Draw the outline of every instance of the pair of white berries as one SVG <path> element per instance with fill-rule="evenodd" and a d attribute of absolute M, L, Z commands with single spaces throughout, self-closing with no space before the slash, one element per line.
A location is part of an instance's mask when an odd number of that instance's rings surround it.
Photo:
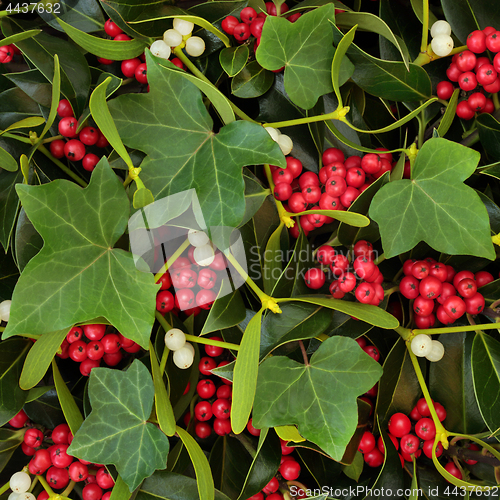
<path fill-rule="evenodd" d="M 11 300 L 5 300 L 1 302 L 0 303 L 0 321 L 3 321 L 8 322 L 9 318 L 10 318 Z"/>
<path fill-rule="evenodd" d="M 12 491 L 7 500 L 35 500 L 35 496 L 31 493 L 27 492 L 31 486 L 31 478 L 25 471 L 20 471 L 13 474 L 10 479 L 9 485 Z"/>
<path fill-rule="evenodd" d="M 198 230 L 191 229 L 188 233 L 188 240 L 195 249 L 193 255 L 195 262 L 199 265 L 205 267 L 211 265 L 215 258 L 215 253 L 213 248 L 210 242 L 209 238 L 205 232 Z"/>
<path fill-rule="evenodd" d="M 182 43 L 185 37 L 190 37 L 185 40 L 185 49 L 188 54 L 193 57 L 198 57 L 202 55 L 205 50 L 205 43 L 202 38 L 195 36 L 190 36 L 194 27 L 194 23 L 182 19 L 174 18 L 173 23 L 173 28 L 165 31 L 163 35 L 163 39 L 155 41 L 151 46 L 150 49 L 153 55 L 165 59 L 169 59 L 172 47 L 176 47 Z"/>
<path fill-rule="evenodd" d="M 185 334 L 180 329 L 174 328 L 168 331 L 165 335 L 165 344 L 167 348 L 173 352 L 173 362 L 178 368 L 185 369 L 189 368 L 193 364 L 194 358 L 194 348 L 191 344 L 186 342 Z"/>
<path fill-rule="evenodd" d="M 281 133 L 278 129 L 271 127 L 264 127 L 274 141 L 277 142 L 282 152 L 285 156 L 289 154 L 293 148 L 293 143 L 290 137 L 286 135 Z"/>
<path fill-rule="evenodd" d="M 424 357 L 430 361 L 435 362 L 441 360 L 444 355 L 444 346 L 440 342 L 436 340 L 432 340 L 431 336 L 424 334 L 417 334 L 412 340 L 411 345 L 411 349 L 414 354 L 419 357 Z"/>
<path fill-rule="evenodd" d="M 450 35 L 451 35 L 451 27 L 449 23 L 443 20 L 439 20 L 434 23 L 431 28 L 431 38 L 432 36 L 431 46 L 432 50 L 437 56 L 444 57 L 449 55 L 454 47 L 454 42 Z"/>

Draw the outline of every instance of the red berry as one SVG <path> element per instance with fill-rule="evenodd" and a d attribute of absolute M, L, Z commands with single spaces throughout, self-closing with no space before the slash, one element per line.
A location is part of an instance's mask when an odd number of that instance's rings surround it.
<path fill-rule="evenodd" d="M 146 84 L 148 83 L 147 76 L 147 67 L 146 63 L 141 63 L 136 67 L 135 72 L 134 74 L 137 81 L 142 84 Z"/>
<path fill-rule="evenodd" d="M 135 72 L 137 68 L 141 63 L 140 59 L 136 58 L 132 58 L 134 59 L 125 60 L 121 62 L 121 70 L 124 76 L 128 78 L 132 78 L 135 76 Z"/>
<path fill-rule="evenodd" d="M 49 146 L 51 154 L 56 158 L 59 159 L 64 157 L 64 151 L 65 141 L 64 141 L 60 139 L 56 139 L 56 140 L 50 142 L 50 146 Z"/>
<path fill-rule="evenodd" d="M 100 160 L 98 156 L 92 153 L 88 153 L 83 157 L 82 162 L 82 167 L 87 171 L 92 172 L 99 161 Z"/>
<path fill-rule="evenodd" d="M 112 21 L 109 19 L 105 22 L 104 27 L 104 29 L 107 35 L 108 35 L 114 38 L 115 37 L 120 34 L 123 33 L 122 29 Z"/>
<path fill-rule="evenodd" d="M 57 108 L 57 112 L 58 116 L 62 118 L 67 117 L 74 117 L 74 113 L 72 107 L 70 103 L 67 99 L 62 99 L 59 103 L 58 107 Z"/>
<path fill-rule="evenodd" d="M 246 40 L 250 37 L 250 33 L 251 34 L 249 25 L 242 22 L 235 26 L 233 32 L 233 36 L 235 37 L 238 42 L 242 42 Z"/>
<path fill-rule="evenodd" d="M 65 137 L 72 138 L 76 136 L 76 133 L 78 122 L 75 117 L 64 117 L 59 121 L 58 128 L 59 133 Z"/>
<path fill-rule="evenodd" d="M 326 280 L 325 273 L 321 269 L 317 268 L 312 268 L 305 272 L 304 279 L 307 286 L 312 289 L 316 290 L 322 287 Z"/>
<path fill-rule="evenodd" d="M 475 113 L 473 109 L 469 105 L 467 100 L 466 100 L 459 102 L 456 109 L 456 115 L 460 118 L 464 119 L 465 120 L 469 120 L 473 118 Z"/>
<path fill-rule="evenodd" d="M 410 420 L 407 416 L 402 413 L 396 413 L 391 416 L 388 425 L 388 429 L 391 434 L 396 437 L 400 438 L 406 435 L 410 432 L 411 428 L 411 424 Z"/>
<path fill-rule="evenodd" d="M 251 7 L 245 7 L 240 13 L 240 18 L 242 22 L 249 25 L 255 20 L 257 16 L 257 12 Z"/>
<path fill-rule="evenodd" d="M 295 480 L 299 477 L 301 470 L 300 464 L 294 460 L 287 460 L 280 465 L 279 471 L 285 480 L 289 481 L 291 480 Z"/>
<path fill-rule="evenodd" d="M 64 153 L 67 158 L 71 161 L 78 161 L 82 160 L 85 155 L 85 147 L 80 141 L 76 139 L 72 139 L 65 144 L 64 149 Z"/>
<path fill-rule="evenodd" d="M 229 35 L 233 35 L 235 27 L 240 24 L 240 21 L 234 16 L 228 16 L 222 21 L 221 25 L 222 29 Z"/>

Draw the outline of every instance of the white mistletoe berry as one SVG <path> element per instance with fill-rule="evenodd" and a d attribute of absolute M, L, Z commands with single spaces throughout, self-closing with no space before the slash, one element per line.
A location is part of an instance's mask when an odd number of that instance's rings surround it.
<path fill-rule="evenodd" d="M 194 23 L 193 23 L 189 21 L 177 18 L 174 18 L 173 23 L 173 28 L 183 35 L 184 36 L 189 35 L 192 31 L 194 27 Z"/>
<path fill-rule="evenodd" d="M 168 349 L 172 351 L 175 351 L 185 346 L 186 340 L 185 334 L 181 330 L 176 328 L 171 328 L 165 335 L 165 344 Z"/>
<path fill-rule="evenodd" d="M 432 347 L 431 352 L 427 355 L 426 356 L 427 359 L 432 362 L 436 362 L 442 359 L 444 355 L 444 347 L 441 342 L 437 341 L 438 340 L 433 340 L 432 343 Z"/>
<path fill-rule="evenodd" d="M 171 48 L 162 40 L 157 40 L 150 46 L 150 50 L 152 54 L 156 56 L 164 59 L 168 59 L 170 57 L 171 53 Z"/>
<path fill-rule="evenodd" d="M 202 55 L 205 50 L 205 43 L 202 38 L 195 36 L 191 36 L 186 42 L 185 49 L 188 54 L 193 57 L 198 57 Z"/>
<path fill-rule="evenodd" d="M 10 479 L 10 487 L 13 492 L 18 493 L 22 493 L 27 492 L 31 485 L 31 478 L 26 472 L 20 471 L 13 474 Z"/>
<path fill-rule="evenodd" d="M 203 231 L 192 229 L 190 229 L 188 233 L 188 240 L 191 245 L 195 247 L 200 247 L 205 245 L 209 243 L 209 238 L 207 234 Z"/>
<path fill-rule="evenodd" d="M 279 130 L 272 127 L 265 127 L 265 129 L 269 134 L 273 140 L 277 142 L 279 137 L 281 134 Z"/>
<path fill-rule="evenodd" d="M 434 38 L 437 36 L 441 35 L 445 35 L 450 36 L 452 31 L 450 24 L 446 21 L 442 20 L 437 20 L 432 26 L 430 32 L 431 30 L 431 37 Z"/>
<path fill-rule="evenodd" d="M 182 369 L 187 369 L 193 364 L 194 356 L 190 349 L 185 346 L 174 352 L 173 357 L 174 364 L 178 367 Z"/>
<path fill-rule="evenodd" d="M 430 336 L 425 334 L 417 334 L 412 340 L 411 345 L 411 349 L 414 354 L 419 357 L 424 357 L 431 353 L 432 347 L 432 340 Z"/>
<path fill-rule="evenodd" d="M 0 321 L 3 321 L 8 322 L 10 317 L 11 304 L 12 300 L 5 300 L 0 303 Z"/>
<path fill-rule="evenodd" d="M 432 39 L 431 44 L 432 51 L 437 55 L 441 57 L 448 56 L 451 52 L 454 46 L 453 39 L 448 35 L 438 35 Z"/>
<path fill-rule="evenodd" d="M 178 31 L 175 29 L 169 29 L 165 31 L 163 35 L 163 39 L 164 43 L 171 47 L 175 47 L 179 45 L 182 41 L 182 34 Z"/>
<path fill-rule="evenodd" d="M 36 500 L 36 497 L 31 493 L 29 492 L 19 493 L 16 499 L 17 500 Z"/>
<path fill-rule="evenodd" d="M 210 244 L 205 245 L 196 247 L 193 253 L 193 257 L 196 263 L 201 266 L 209 266 L 214 261 L 215 257 L 214 251 Z"/>
<path fill-rule="evenodd" d="M 277 142 L 282 152 L 285 156 L 289 154 L 292 151 L 293 147 L 293 143 L 290 137 L 284 134 L 281 134 L 278 138 Z"/>

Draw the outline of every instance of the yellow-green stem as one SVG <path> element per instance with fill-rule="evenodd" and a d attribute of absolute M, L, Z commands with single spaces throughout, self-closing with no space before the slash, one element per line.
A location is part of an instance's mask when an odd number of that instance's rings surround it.
<path fill-rule="evenodd" d="M 53 497 L 55 494 L 54 492 L 46 480 L 43 476 L 44 475 L 40 475 L 39 478 L 39 480 L 43 487 L 46 492 L 48 493 L 49 497 Z"/>
<path fill-rule="evenodd" d="M 416 356 L 411 350 L 409 342 L 407 340 L 407 347 L 418 381 L 423 393 L 425 399 L 428 406 L 434 423 L 436 428 L 436 435 L 439 439 L 446 450 L 449 444 L 447 439 L 448 433 L 444 427 L 441 423 L 437 415 L 433 402 L 431 398 L 422 373 Z"/>
<path fill-rule="evenodd" d="M 448 327 L 425 329 L 417 329 L 418 333 L 426 334 L 430 335 L 432 334 L 436 334 L 455 333 L 469 331 L 485 330 L 500 329 L 500 324 L 492 323 L 487 323 L 489 324 L 469 325 L 453 327 Z"/>
<path fill-rule="evenodd" d="M 384 295 L 385 297 L 389 296 L 393 293 L 397 292 L 399 290 L 399 286 L 397 285 L 393 287 L 384 291 Z"/>
<path fill-rule="evenodd" d="M 377 265 L 378 265 L 386 259 L 384 253 L 383 253 L 377 257 L 374 261 L 374 264 Z"/>
<path fill-rule="evenodd" d="M 173 49 L 174 54 L 178 57 L 193 74 L 203 81 L 213 86 L 214 86 L 212 82 L 200 71 L 198 69 L 184 53 L 180 46 Z M 247 121 L 258 123 L 250 117 L 239 108 L 235 104 L 228 100 L 229 103 L 232 109 L 237 116 Z"/>
<path fill-rule="evenodd" d="M 178 258 L 190 244 L 188 239 L 186 237 L 186 239 L 179 247 L 170 258 L 168 258 L 167 262 L 155 276 L 155 282 L 156 284 L 159 280 Z"/>
<path fill-rule="evenodd" d="M 42 144 L 38 148 L 39 151 L 52 161 L 63 171 L 70 177 L 83 187 L 87 187 L 87 182 L 79 177 L 77 174 L 72 171 L 65 165 L 57 159 L 51 155 L 51 154 Z"/>
<path fill-rule="evenodd" d="M 55 135 L 57 136 L 50 137 L 41 141 L 42 143 L 43 144 L 52 142 L 56 140 L 63 139 L 63 136 L 61 135 Z"/>
<path fill-rule="evenodd" d="M 10 483 L 8 482 L 1 487 L 0 488 L 0 495 L 1 495 L 7 491 L 10 487 Z"/>
<path fill-rule="evenodd" d="M 492 96 L 493 104 L 494 102 L 495 110 L 496 110 L 500 109 L 500 105 L 498 93 L 494 93 Z"/>
<path fill-rule="evenodd" d="M 405 328 L 401 326 L 398 326 L 395 330 L 402 338 L 402 339 L 406 341 L 410 336 L 412 332 L 411 331 L 410 329 Z"/>
<path fill-rule="evenodd" d="M 239 345 L 235 344 L 229 343 L 222 341 L 213 340 L 188 334 L 185 333 L 186 341 L 193 342 L 201 344 L 221 347 L 227 349 L 235 350 L 239 350 Z"/>
<path fill-rule="evenodd" d="M 421 52 L 425 52 L 427 50 L 428 42 L 429 20 L 429 4 L 428 0 L 423 0 L 423 12 L 422 29 L 421 48 Z"/>
<path fill-rule="evenodd" d="M 126 187 L 133 181 L 133 177 L 129 173 L 126 178 L 124 182 L 123 181 L 123 186 Z"/>
<path fill-rule="evenodd" d="M 341 110 L 336 110 L 330 113 L 322 115 L 318 115 L 283 121 L 279 122 L 265 123 L 263 127 L 283 128 L 291 126 L 299 125 L 317 122 L 321 121 L 334 120 L 339 120 L 343 116 L 342 111 L 343 107 Z"/>
<path fill-rule="evenodd" d="M 75 481 L 71 480 L 68 485 L 65 489 L 61 494 L 62 496 L 67 497 L 72 491 L 73 490 L 76 483 Z"/>

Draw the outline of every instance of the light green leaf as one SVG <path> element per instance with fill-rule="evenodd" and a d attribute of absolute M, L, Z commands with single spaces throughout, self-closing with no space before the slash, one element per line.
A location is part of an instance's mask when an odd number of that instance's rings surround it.
<path fill-rule="evenodd" d="M 219 330 L 236 326 L 244 320 L 246 315 L 245 306 L 239 290 L 235 290 L 234 292 L 217 298 L 210 308 L 209 314 L 202 328 L 201 335 L 204 335 Z"/>
<path fill-rule="evenodd" d="M 335 20 L 333 4 L 328 4 L 302 15 L 295 23 L 291 23 L 284 17 L 268 16 L 264 24 L 260 43 L 256 53 L 257 60 L 262 67 L 271 70 L 278 70 L 285 65 L 285 89 L 291 100 L 298 106 L 305 109 L 309 109 L 313 107 L 320 96 L 332 92 L 331 68 L 334 52 L 332 33 L 330 22 Z"/>
<path fill-rule="evenodd" d="M 251 412 L 256 391 L 259 362 L 259 355 L 261 324 L 263 309 L 261 309 L 252 317 L 245 330 L 240 346 L 236 360 L 233 377 L 233 395 L 231 415 L 231 426 L 234 433 L 239 434 L 245 429 Z M 271 427 L 275 425 L 270 425 L 266 427 Z"/>
<path fill-rule="evenodd" d="M 222 49 L 219 55 L 219 60 L 222 67 L 228 76 L 232 77 L 238 74 L 245 66 L 247 62 L 249 54 L 248 46 L 244 45 L 236 47 L 229 47 Z"/>
<path fill-rule="evenodd" d="M 33 30 L 28 30 L 21 33 L 15 34 L 4 38 L 4 39 L 0 40 L 0 46 L 3 46 L 11 44 L 16 44 L 17 42 L 31 38 L 39 34 L 43 30 L 35 29 Z"/>
<path fill-rule="evenodd" d="M 80 30 L 63 21 L 63 20 L 57 17 L 57 21 L 71 39 L 78 45 L 90 53 L 102 58 L 119 61 L 135 58 L 142 54 L 147 45 L 144 41 L 136 39 L 125 41 L 118 41 L 95 37 Z"/>
<path fill-rule="evenodd" d="M 451 125 L 456 115 L 456 109 L 460 92 L 460 89 L 455 89 L 449 101 L 444 114 L 437 129 L 437 131 L 440 137 L 444 137 Z"/>
<path fill-rule="evenodd" d="M 211 470 L 207 459 L 204 453 L 198 444 L 190 434 L 183 429 L 177 426 L 177 433 L 187 450 L 191 459 L 195 471 L 198 490 L 200 500 L 214 500 L 215 496 L 215 490 Z"/>
<path fill-rule="evenodd" d="M 57 110 L 60 100 L 61 78 L 60 73 L 59 58 L 56 53 L 54 56 L 54 74 L 52 84 L 52 90 L 51 105 L 48 117 L 44 128 L 40 136 L 39 135 L 38 143 L 40 143 L 44 136 L 50 129 L 53 124 L 55 119 L 57 115 Z M 36 148 L 32 148 L 32 153 L 30 154 L 30 158 L 35 153 Z"/>
<path fill-rule="evenodd" d="M 110 500 L 128 500 L 131 496 L 131 494 L 126 483 L 123 480 L 119 474 L 111 491 L 111 495 Z"/>
<path fill-rule="evenodd" d="M 494 259 L 495 255 L 490 236 L 490 229 L 488 215 L 485 207 L 474 190 L 462 183 L 474 172 L 480 157 L 479 153 L 462 145 L 439 138 L 434 138 L 427 141 L 419 152 L 412 169 L 412 179 L 391 182 L 380 189 L 374 197 L 369 212 L 370 216 L 379 224 L 385 256 L 390 258 L 410 250 L 420 241 L 424 241 L 438 251 L 452 255 L 463 254 Z"/>
<path fill-rule="evenodd" d="M 360 214 L 353 212 L 344 211 L 336 210 L 324 210 L 320 209 L 313 212 L 315 213 L 325 215 L 333 218 L 349 225 L 357 227 L 364 227 L 369 225 L 370 221 L 365 215 Z M 312 213 L 309 211 L 305 211 L 303 212 L 299 212 L 294 214 L 294 216 L 306 215 Z"/>
<path fill-rule="evenodd" d="M 105 318 L 127 337 L 147 348 L 153 323 L 157 286 L 152 275 L 141 272 L 135 267 L 133 256 L 121 249 L 113 249 L 114 244 L 126 229 L 129 215 L 129 201 L 121 182 L 103 158 L 94 170 L 88 187 L 84 189 L 67 180 L 58 180 L 39 186 L 16 185 L 17 191 L 27 215 L 44 241 L 43 249 L 26 265 L 14 291 L 11 318 L 3 335 L 4 339 L 22 332 L 40 334 L 69 327 L 101 316 Z"/>
<path fill-rule="evenodd" d="M 68 454 L 96 463 L 113 464 L 131 492 L 147 477 L 157 469 L 165 469 L 169 446 L 168 438 L 154 425 L 147 422 L 153 405 L 154 387 L 150 374 L 145 366 L 138 360 L 134 361 L 127 371 L 122 371 L 105 368 L 94 368 L 91 372 L 89 383 L 89 395 L 92 411 L 76 434 L 68 450 Z"/>
<path fill-rule="evenodd" d="M 336 49 L 332 63 L 332 67 L 331 72 L 333 88 L 338 102 L 338 107 L 342 109 L 343 105 L 342 96 L 340 92 L 340 88 L 341 82 L 339 82 L 340 70 L 341 65 L 343 61 L 348 48 L 354 40 L 355 33 L 357 26 L 354 26 L 350 31 L 343 36 L 341 40 L 338 44 Z"/>
<path fill-rule="evenodd" d="M 216 135 L 213 131 L 213 123 L 204 105 L 199 90 L 175 71 L 170 71 L 156 64 L 147 51 L 148 77 L 151 91 L 146 94 L 134 94 L 120 95 L 108 104 L 121 137 L 127 146 L 144 151 L 148 156 L 142 161 L 140 178 L 157 200 L 195 188 L 207 227 L 228 226 L 237 228 L 245 213 L 244 185 L 242 167 L 246 165 L 271 163 L 284 167 L 286 163 L 279 147 L 260 125 L 243 120 L 233 122 L 221 128 Z"/>
<path fill-rule="evenodd" d="M 154 199 L 153 195 L 149 189 L 145 188 L 140 188 L 134 192 L 133 199 L 133 207 L 136 209 L 142 208 L 152 203 L 154 203 Z"/>
<path fill-rule="evenodd" d="M 12 157 L 13 156 L 9 153 L 4 149 L 0 147 L 0 168 L 8 171 L 13 172 L 17 171 L 18 167 L 16 160 Z"/>
<path fill-rule="evenodd" d="M 284 223 L 282 220 L 279 226 L 272 234 L 267 242 L 264 254 L 264 265 L 262 269 L 263 274 L 264 292 L 269 295 L 271 294 L 282 272 L 282 265 L 283 257 L 281 254 L 281 235 L 284 227 Z"/>
<path fill-rule="evenodd" d="M 28 117 L 14 123 L 1 132 L 0 130 L 0 135 L 1 135 L 8 131 L 13 130 L 24 128 L 34 128 L 39 126 L 46 122 L 43 117 Z"/>
<path fill-rule="evenodd" d="M 20 387 L 25 390 L 30 389 L 37 385 L 44 376 L 48 369 L 57 351 L 60 347 L 70 328 L 66 328 L 61 330 L 47 333 L 41 336 L 32 347 L 29 352 L 23 367 L 19 382 Z"/>
<path fill-rule="evenodd" d="M 57 364 L 53 358 L 52 362 L 52 366 L 54 382 L 60 404 L 66 420 L 74 436 L 82 424 L 84 420 L 78 407 L 69 389 L 63 379 L 58 368 Z"/>
<path fill-rule="evenodd" d="M 355 431 L 358 421 L 357 402 L 356 398 L 374 385 L 382 374 L 382 367 L 361 350 L 354 340 L 346 337 L 336 336 L 326 339 L 311 357 L 308 366 L 283 356 L 276 356 L 266 359 L 259 368 L 258 386 L 253 413 L 253 423 L 257 428 L 296 424 L 301 435 L 319 446 L 335 460 L 341 460 L 346 447 Z"/>

